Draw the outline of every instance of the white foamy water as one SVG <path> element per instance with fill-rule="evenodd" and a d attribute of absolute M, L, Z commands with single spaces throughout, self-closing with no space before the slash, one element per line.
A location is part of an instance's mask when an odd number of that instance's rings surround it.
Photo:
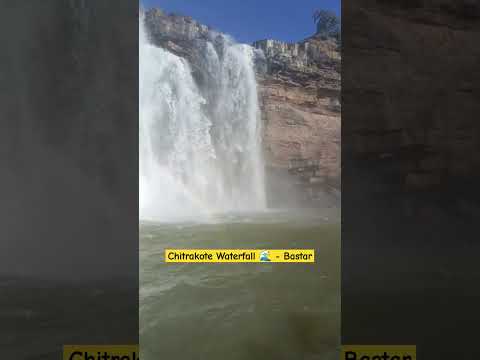
<path fill-rule="evenodd" d="M 186 60 L 150 43 L 141 18 L 139 36 L 139 141 L 140 145 L 139 172 L 139 196 L 140 218 L 160 221 L 188 217 L 200 217 L 215 213 L 235 211 L 257 211 L 265 208 L 264 174 L 261 147 L 260 113 L 258 104 L 256 80 L 253 64 L 253 48 L 235 43 L 223 35 L 219 35 L 211 41 L 198 42 L 198 50 L 201 55 L 200 69 L 204 80 L 200 86 L 195 82 L 190 65 Z"/>

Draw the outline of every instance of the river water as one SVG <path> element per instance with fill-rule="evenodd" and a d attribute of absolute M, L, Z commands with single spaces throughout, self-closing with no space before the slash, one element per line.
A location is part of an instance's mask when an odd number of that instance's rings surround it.
<path fill-rule="evenodd" d="M 140 228 L 140 340 L 142 359 L 214 360 L 219 359 L 241 360 L 268 359 L 337 359 L 340 334 L 340 226 L 337 214 L 318 210 L 314 212 L 276 211 L 258 213 L 214 216 L 206 223 L 183 222 L 173 223 L 142 222 Z M 272 249 L 313 248 L 316 252 L 315 264 L 276 263 L 196 264 L 168 264 L 164 262 L 164 248 L 209 248 Z"/>

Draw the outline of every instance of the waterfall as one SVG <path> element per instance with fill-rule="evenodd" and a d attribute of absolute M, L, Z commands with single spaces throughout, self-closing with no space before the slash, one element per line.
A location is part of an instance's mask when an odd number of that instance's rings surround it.
<path fill-rule="evenodd" d="M 197 42 L 195 50 L 200 56 L 196 69 L 202 75 L 200 80 L 192 75 L 192 65 L 186 60 L 150 43 L 142 19 L 140 19 L 139 40 L 139 198 L 140 218 L 163 221 L 183 217 L 199 217 L 214 213 L 261 210 L 265 208 L 264 174 L 261 146 L 261 125 L 253 60 L 254 52 L 250 46 L 236 43 L 224 35 L 214 34 L 211 39 Z"/>

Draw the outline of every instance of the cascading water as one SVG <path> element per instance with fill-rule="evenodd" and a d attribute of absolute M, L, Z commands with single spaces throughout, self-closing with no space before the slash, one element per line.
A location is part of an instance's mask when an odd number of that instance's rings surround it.
<path fill-rule="evenodd" d="M 260 116 L 253 60 L 254 53 L 251 47 L 235 43 L 224 35 L 216 34 L 209 40 L 199 41 L 196 45 L 196 51 L 201 54 L 199 64 L 195 64 L 202 75 L 202 82 L 196 81 L 192 75 L 190 64 L 186 60 L 150 43 L 141 18 L 139 35 L 139 107 L 140 117 L 139 202 L 141 219 L 167 220 L 180 217 L 197 217 L 219 212 L 240 211 L 257 211 L 265 208 L 265 197 L 261 141 Z"/>

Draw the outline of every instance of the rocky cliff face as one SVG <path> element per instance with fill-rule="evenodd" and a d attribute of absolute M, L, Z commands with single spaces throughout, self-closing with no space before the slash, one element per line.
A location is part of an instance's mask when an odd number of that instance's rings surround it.
<path fill-rule="evenodd" d="M 478 290 L 471 288 L 472 279 L 478 279 L 478 222 L 480 211 L 480 125 L 478 118 L 480 107 L 480 48 L 478 40 L 480 29 L 480 2 L 471 0 L 359 0 L 343 2 L 342 21 L 349 26 L 343 27 L 342 118 L 342 193 L 344 201 L 342 211 L 342 271 L 342 341 L 349 342 L 416 343 L 419 357 L 438 359 L 455 358 L 466 359 L 476 355 L 479 351 L 462 345 L 475 341 L 467 329 L 480 321 L 476 311 L 478 303 L 468 301 L 479 297 Z M 361 325 L 369 321 L 369 330 Z M 457 326 L 462 318 L 462 327 Z"/>
<path fill-rule="evenodd" d="M 318 37 L 312 37 L 298 43 L 289 44 L 272 40 L 256 41 L 253 46 L 261 50 L 265 58 L 265 71 L 258 71 L 262 112 L 264 123 L 264 148 L 273 191 L 272 198 L 278 198 L 278 194 L 286 191 L 306 200 L 319 199 L 321 204 L 325 204 L 325 193 L 340 188 L 340 110 L 340 54 L 337 43 L 332 39 L 324 40 Z M 291 188 L 287 185 L 293 179 L 298 186 Z"/>
<path fill-rule="evenodd" d="M 255 61 L 263 123 L 263 142 L 267 168 L 268 186 L 271 197 L 284 202 L 305 199 L 309 202 L 325 190 L 336 193 L 340 186 L 340 56 L 338 45 L 334 40 L 312 37 L 297 43 L 289 44 L 273 40 L 262 40 L 254 42 L 252 46 L 257 49 Z M 202 60 L 195 44 L 207 39 L 221 41 L 218 33 L 186 16 L 167 14 L 158 9 L 151 9 L 145 13 L 145 23 L 149 31 L 153 43 L 189 60 L 195 77 L 200 84 L 204 76 L 196 65 Z M 281 200 L 279 194 L 290 194 Z M 301 171 L 304 166 L 309 171 Z"/>
<path fill-rule="evenodd" d="M 345 31 L 345 49 L 348 62 L 343 75 L 345 84 L 343 97 L 344 109 L 348 114 L 344 123 L 344 153 L 349 158 L 360 159 L 381 170 L 382 184 L 376 191 L 436 191 L 457 181 L 466 183 L 480 174 L 480 135 L 477 116 L 480 111 L 478 99 L 480 95 L 478 64 L 480 53 L 478 42 L 480 6 L 476 1 L 406 1 L 389 4 L 379 1 L 364 0 L 353 6 L 345 6 L 344 11 L 350 25 Z"/>

